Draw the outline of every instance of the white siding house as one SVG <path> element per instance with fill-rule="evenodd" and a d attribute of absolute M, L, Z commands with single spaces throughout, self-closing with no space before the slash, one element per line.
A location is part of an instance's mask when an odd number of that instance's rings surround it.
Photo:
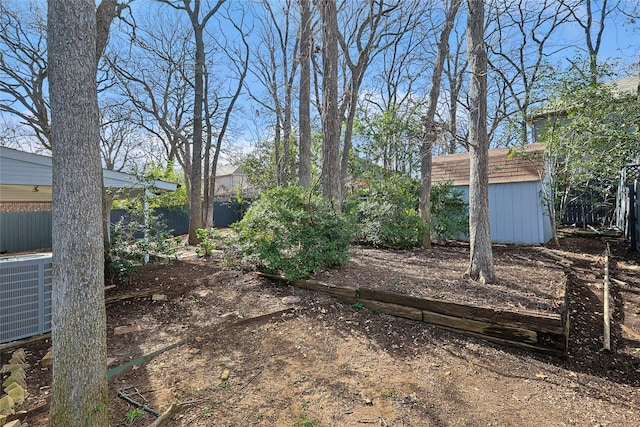
<path fill-rule="evenodd" d="M 236 196 L 239 189 L 242 197 L 251 199 L 257 197 L 259 192 L 248 183 L 247 178 L 242 166 L 236 165 L 220 165 L 216 171 L 216 176 L 214 196 L 217 200 L 225 200 L 230 199 Z"/>
<path fill-rule="evenodd" d="M 544 183 L 544 163 L 542 159 L 542 146 L 538 144 L 531 144 L 524 149 L 529 155 L 526 159 L 522 156 L 510 154 L 511 149 L 489 149 L 489 211 L 492 242 L 497 243 L 532 244 L 540 244 L 548 242 L 552 237 L 551 222 L 543 202 L 542 191 Z M 468 201 L 469 189 L 469 153 L 461 153 L 452 155 L 435 157 L 433 161 L 432 176 L 432 183 L 448 181 L 456 188 L 463 192 L 465 200 Z"/>

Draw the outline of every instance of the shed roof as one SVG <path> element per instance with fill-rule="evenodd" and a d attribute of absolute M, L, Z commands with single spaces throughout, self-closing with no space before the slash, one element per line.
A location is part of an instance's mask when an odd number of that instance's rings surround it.
<path fill-rule="evenodd" d="M 0 201 L 51 201 L 52 171 L 52 157 L 22 151 L 6 147 L 0 147 Z M 134 175 L 116 171 L 103 169 L 103 178 L 105 187 L 109 188 L 130 189 L 140 189 L 146 186 L 146 183 L 141 183 L 138 178 Z M 159 180 L 152 180 L 151 187 L 156 190 L 167 191 L 175 191 L 180 185 Z"/>
<path fill-rule="evenodd" d="M 539 171 L 544 171 L 543 155 L 525 157 L 516 154 L 512 155 L 513 149 L 509 148 L 489 150 L 489 184 L 540 181 Z M 469 152 L 450 155 L 435 157 L 432 164 L 432 183 L 450 181 L 454 185 L 468 185 L 470 173 L 470 157 Z M 542 144 L 531 144 L 524 147 L 525 153 L 543 153 L 544 149 Z"/>

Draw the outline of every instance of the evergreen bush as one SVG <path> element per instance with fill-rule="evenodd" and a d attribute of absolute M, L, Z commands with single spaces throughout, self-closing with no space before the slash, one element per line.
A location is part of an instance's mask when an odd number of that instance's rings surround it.
<path fill-rule="evenodd" d="M 469 233 L 468 212 L 468 204 L 463 198 L 463 192 L 452 187 L 451 182 L 444 182 L 433 185 L 431 191 L 431 237 L 442 240 L 449 239 L 456 240 Z"/>
<path fill-rule="evenodd" d="M 346 209 L 357 230 L 356 239 L 363 243 L 383 247 L 402 249 L 416 246 L 421 243 L 426 226 L 420 217 L 417 209 L 419 189 L 417 182 L 401 176 L 396 175 L 379 180 L 373 180 L 369 189 L 362 191 L 350 198 L 346 205 Z"/>
<path fill-rule="evenodd" d="M 347 263 L 349 246 L 352 240 L 352 227 L 344 217 L 334 212 L 324 198 L 298 186 L 276 187 L 267 191 L 249 209 L 242 220 L 233 226 L 238 235 L 238 241 L 245 255 L 259 260 L 267 271 L 273 272 L 281 270 L 287 279 L 294 279 L 306 277 L 323 268 Z"/>

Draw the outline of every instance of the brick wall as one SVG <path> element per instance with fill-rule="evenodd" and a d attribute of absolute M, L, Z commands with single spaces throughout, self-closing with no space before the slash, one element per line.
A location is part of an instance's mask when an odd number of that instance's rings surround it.
<path fill-rule="evenodd" d="M 50 202 L 0 202 L 0 212 L 29 212 L 50 211 L 52 203 Z"/>

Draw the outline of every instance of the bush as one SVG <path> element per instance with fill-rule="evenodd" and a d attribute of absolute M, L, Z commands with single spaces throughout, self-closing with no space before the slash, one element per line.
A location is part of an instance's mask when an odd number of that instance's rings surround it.
<path fill-rule="evenodd" d="M 267 270 L 272 272 L 281 270 L 288 279 L 307 277 L 323 268 L 343 264 L 348 261 L 348 251 L 352 238 L 351 226 L 343 217 L 335 213 L 324 199 L 298 186 L 292 186 L 284 188 L 275 188 L 262 194 L 259 200 L 254 202 L 241 221 L 233 226 L 238 234 L 238 240 L 246 256 L 257 258 Z"/>
<path fill-rule="evenodd" d="M 468 214 L 468 205 L 464 200 L 462 191 L 454 189 L 450 183 L 439 183 L 431 187 L 431 235 L 437 239 L 459 239 L 463 235 L 467 235 L 469 231 Z"/>
<path fill-rule="evenodd" d="M 218 231 L 214 228 L 209 228 L 205 229 L 196 229 L 196 235 L 200 242 L 197 247 L 196 250 L 197 255 L 201 257 L 208 257 L 212 251 L 218 248 L 218 240 L 220 239 L 220 235 Z"/>
<path fill-rule="evenodd" d="M 357 240 L 377 246 L 402 249 L 416 246 L 420 244 L 426 227 L 417 210 L 418 198 L 418 185 L 416 181 L 397 176 L 393 176 L 383 180 L 374 181 L 370 189 L 361 192 L 347 202 L 346 209 L 351 219 L 357 226 Z"/>
<path fill-rule="evenodd" d="M 175 250 L 172 237 L 164 221 L 159 217 L 149 214 L 147 224 L 140 220 L 142 214 L 131 211 L 130 220 L 124 217 L 113 226 L 111 237 L 111 248 L 112 260 L 105 267 L 106 272 L 111 280 L 117 277 L 123 280 L 130 280 L 132 274 L 136 272 L 135 265 L 144 263 L 145 255 L 148 254 L 159 259 L 165 259 L 169 256 L 175 254 Z"/>

